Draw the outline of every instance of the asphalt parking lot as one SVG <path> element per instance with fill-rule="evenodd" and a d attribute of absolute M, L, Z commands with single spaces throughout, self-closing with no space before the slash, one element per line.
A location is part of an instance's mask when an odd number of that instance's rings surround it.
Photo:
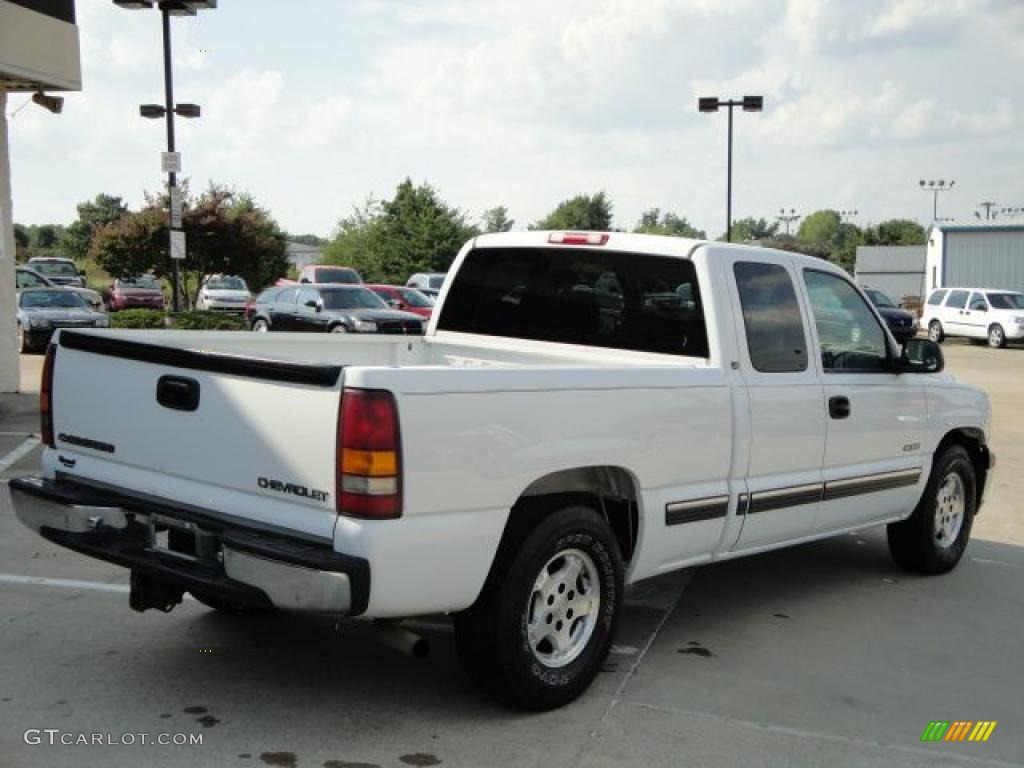
<path fill-rule="evenodd" d="M 524 715 L 499 708 L 473 691 L 458 669 L 448 623 L 432 617 L 416 626 L 432 641 L 432 655 L 418 662 L 373 643 L 361 625 L 294 616 L 227 617 L 189 601 L 169 614 L 129 611 L 125 572 L 48 545 L 15 521 L 4 487 L 0 495 L 0 766 L 317 766 L 343 768 L 378 766 L 995 766 L 1024 764 L 1024 526 L 1016 502 L 1024 487 L 1024 349 L 993 350 L 950 341 L 944 345 L 949 370 L 990 392 L 994 411 L 992 444 L 999 465 L 964 561 L 949 576 L 909 577 L 892 564 L 880 529 L 742 560 L 702 567 L 634 588 L 614 651 L 596 685 L 574 705 L 543 715 Z M 38 458 L 34 394 L 0 398 L 0 479 L 32 472 Z M 87 745 L 26 744 L 28 728 L 75 734 L 200 734 L 201 745 Z M 998 721 L 987 743 L 921 743 L 922 731 L 933 720 Z M 23 357 L 23 380 L 37 382 L 41 357 Z"/>

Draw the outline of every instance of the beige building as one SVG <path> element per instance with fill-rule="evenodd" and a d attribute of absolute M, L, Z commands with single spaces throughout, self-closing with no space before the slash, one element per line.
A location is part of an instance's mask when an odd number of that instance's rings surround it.
<path fill-rule="evenodd" d="M 41 107 L 60 112 L 60 100 L 45 96 L 45 92 L 81 90 L 81 74 L 78 31 L 75 25 L 75 0 L 0 0 L 0 392 L 13 392 L 19 389 L 19 369 L 16 345 L 16 319 L 14 274 L 15 246 L 13 223 L 12 183 L 7 127 L 8 93 L 38 93 L 36 101 Z"/>

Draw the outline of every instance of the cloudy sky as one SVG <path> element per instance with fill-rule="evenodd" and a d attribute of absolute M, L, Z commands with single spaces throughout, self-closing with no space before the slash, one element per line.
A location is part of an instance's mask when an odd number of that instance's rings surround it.
<path fill-rule="evenodd" d="M 177 122 L 184 169 L 195 190 L 213 179 L 251 192 L 290 231 L 330 235 L 338 219 L 370 195 L 388 196 L 405 176 L 434 185 L 446 200 L 476 217 L 489 206 L 506 205 L 519 228 L 541 217 L 566 196 L 605 190 L 613 201 L 616 226 L 632 228 L 643 209 L 656 206 L 681 213 L 714 236 L 724 230 L 726 116 L 697 114 L 697 96 L 764 94 L 765 112 L 736 115 L 734 215 L 774 216 L 780 207 L 857 209 L 861 225 L 896 216 L 930 220 L 932 198 L 918 190 L 918 179 L 956 179 L 956 189 L 940 198 L 940 216 L 969 217 L 982 199 L 1024 207 L 1024 86 L 1024 2 L 1017 0 L 362 0 L 220 0 L 217 10 L 173 22 L 176 98 L 203 105 L 202 119 Z M 78 202 L 103 192 L 121 195 L 134 207 L 161 182 L 158 154 L 164 143 L 163 123 L 138 118 L 137 104 L 162 100 L 159 14 L 119 10 L 108 0 L 77 0 L 85 91 L 68 95 L 63 115 L 54 116 L 29 104 L 10 121 L 15 219 L 22 223 L 70 222 Z M 7 113 L 15 112 L 28 97 L 11 95 Z"/>

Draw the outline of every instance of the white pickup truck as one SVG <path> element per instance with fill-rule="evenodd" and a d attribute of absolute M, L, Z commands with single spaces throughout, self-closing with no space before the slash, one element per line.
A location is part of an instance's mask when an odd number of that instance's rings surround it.
<path fill-rule="evenodd" d="M 845 273 L 824 261 L 778 251 L 694 240 L 614 233 L 526 232 L 481 236 L 462 248 L 449 274 L 425 337 L 62 330 L 47 352 L 41 395 L 43 453 L 41 474 L 9 483 L 19 519 L 53 543 L 131 569 L 131 607 L 170 609 L 188 592 L 215 608 L 272 607 L 381 619 L 453 612 L 459 656 L 470 677 L 487 693 L 523 708 L 548 709 L 571 701 L 590 684 L 608 651 L 622 607 L 624 585 L 674 570 L 887 523 L 890 552 L 901 566 L 928 574 L 949 571 L 962 557 L 993 461 L 987 442 L 990 412 L 986 396 L 942 373 L 942 351 L 925 338 L 898 348 L 875 310 Z"/>

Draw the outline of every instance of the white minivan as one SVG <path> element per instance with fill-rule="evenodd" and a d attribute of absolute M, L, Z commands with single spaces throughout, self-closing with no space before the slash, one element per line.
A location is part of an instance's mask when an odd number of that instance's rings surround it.
<path fill-rule="evenodd" d="M 947 336 L 958 336 L 988 341 L 989 346 L 996 348 L 1004 347 L 1008 341 L 1024 340 L 1024 294 L 1006 290 L 956 287 L 935 289 L 930 295 L 924 307 L 922 323 L 928 330 L 929 339 L 939 343 Z"/>

